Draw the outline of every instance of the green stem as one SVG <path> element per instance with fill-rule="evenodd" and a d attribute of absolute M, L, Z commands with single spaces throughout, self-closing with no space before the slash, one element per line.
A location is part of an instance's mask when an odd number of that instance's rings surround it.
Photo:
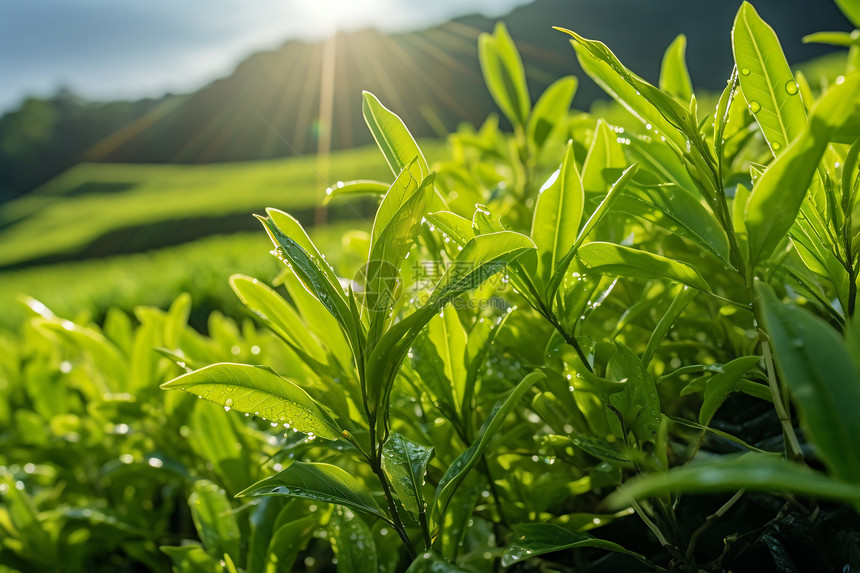
<path fill-rule="evenodd" d="M 739 491 L 714 513 L 707 517 L 704 523 L 691 535 L 685 556 L 685 560 L 689 565 L 694 566 L 693 553 L 699 538 L 704 532 L 708 528 L 713 524 L 713 522 L 720 518 L 734 506 L 744 494 L 746 490 Z"/>

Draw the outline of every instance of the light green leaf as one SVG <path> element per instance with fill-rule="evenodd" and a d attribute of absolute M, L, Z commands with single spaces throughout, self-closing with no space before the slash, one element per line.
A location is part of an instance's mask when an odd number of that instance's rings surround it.
<path fill-rule="evenodd" d="M 779 455 L 747 454 L 740 457 L 730 457 L 713 459 L 706 462 L 690 464 L 659 474 L 649 474 L 646 478 L 632 478 L 618 491 L 607 498 L 608 505 L 615 509 L 629 506 L 630 499 L 639 499 L 659 496 L 664 494 L 736 492 L 741 489 L 753 491 L 784 492 L 860 504 L 860 486 L 838 481 L 800 465 L 780 459 Z"/>
<path fill-rule="evenodd" d="M 417 158 L 421 174 L 419 181 L 429 174 L 428 165 L 415 140 L 403 122 L 400 117 L 381 104 L 377 98 L 372 93 L 365 91 L 363 95 L 363 102 L 362 109 L 364 118 L 377 144 L 382 152 L 394 175 L 398 175 L 413 159 Z"/>
<path fill-rule="evenodd" d="M 215 484 L 207 480 L 199 480 L 194 483 L 192 492 L 188 499 L 188 503 L 195 526 L 206 549 L 210 554 L 219 558 L 225 553 L 238 560 L 240 556 L 241 533 L 235 518 L 231 504 L 224 490 Z"/>
<path fill-rule="evenodd" d="M 359 336 L 354 318 L 347 304 L 344 292 L 333 270 L 318 252 L 297 222 L 286 214 L 269 209 L 269 218 L 258 217 L 264 225 L 280 256 L 288 260 L 294 272 L 308 290 L 328 311 L 337 321 L 354 348 L 358 347 L 357 340 Z M 281 225 L 292 226 L 293 233 L 289 235 L 281 229 Z M 291 225 L 290 220 L 296 224 Z"/>
<path fill-rule="evenodd" d="M 583 185 L 576 165 L 572 143 L 568 142 L 561 166 L 542 187 L 538 196 L 534 211 L 531 232 L 531 236 L 537 248 L 538 254 L 538 273 L 546 282 L 555 271 L 556 265 L 573 245 L 577 237 L 583 213 L 584 201 Z"/>
<path fill-rule="evenodd" d="M 458 296 L 479 286 L 523 253 L 535 247 L 532 241 L 526 236 L 510 231 L 501 231 L 477 236 L 466 244 L 438 282 L 425 305 L 390 328 L 374 346 L 368 358 L 366 375 L 371 408 L 376 408 L 387 395 L 396 372 L 403 360 L 409 347 L 422 328 L 449 302 Z"/>
<path fill-rule="evenodd" d="M 578 257 L 585 267 L 608 275 L 632 278 L 660 278 L 666 280 L 675 281 L 703 291 L 709 291 L 710 287 L 696 269 L 684 263 L 651 253 L 611 243 L 599 242 L 591 242 L 579 248 Z"/>
<path fill-rule="evenodd" d="M 450 238 L 460 246 L 463 246 L 475 237 L 475 231 L 473 230 L 471 221 L 452 212 L 440 211 L 442 212 L 429 213 L 425 216 L 431 225 Z"/>
<path fill-rule="evenodd" d="M 338 505 L 335 510 L 329 526 L 330 537 L 334 554 L 337 560 L 337 573 L 356 573 L 375 572 L 379 570 L 377 564 L 377 550 L 373 535 L 364 520 L 356 516 L 348 509 Z"/>
<path fill-rule="evenodd" d="M 742 91 L 766 139 L 775 155 L 785 149 L 804 129 L 807 123 L 806 114 L 797 84 L 788 65 L 777 37 L 772 28 L 761 19 L 750 3 L 744 2 L 737 13 L 732 32 L 732 45 Z"/>
<path fill-rule="evenodd" d="M 723 366 L 720 371 L 707 380 L 704 395 L 704 400 L 699 413 L 699 424 L 708 425 L 715 413 L 732 392 L 740 390 L 740 385 L 744 375 L 760 361 L 760 356 L 743 356 L 733 360 Z M 766 386 L 761 388 L 767 390 Z"/>
<path fill-rule="evenodd" d="M 594 228 L 610 210 L 620 196 L 622 192 L 638 171 L 638 164 L 633 164 L 625 170 L 609 190 L 604 198 L 580 230 L 575 242 L 562 259 L 556 266 L 556 270 L 550 280 L 547 288 L 548 300 L 552 300 L 561 284 L 568 266 L 576 254 L 579 248 Z"/>
<path fill-rule="evenodd" d="M 685 34 L 679 34 L 668 47 L 662 60 L 659 84 L 660 89 L 675 96 L 684 102 L 689 102 L 693 94 L 692 84 L 685 60 L 686 38 Z"/>
<path fill-rule="evenodd" d="M 265 367 L 226 363 L 212 365 L 184 375 L 161 385 L 162 389 L 181 389 L 217 404 L 266 419 L 276 423 L 287 424 L 299 431 L 314 434 L 325 439 L 334 440 L 342 438 L 342 430 L 329 412 L 312 398 L 300 387 Z"/>
<path fill-rule="evenodd" d="M 536 371 L 525 376 L 522 381 L 494 406 L 478 433 L 475 441 L 470 447 L 457 457 L 448 468 L 437 486 L 433 507 L 433 521 L 438 524 L 456 490 L 480 458 L 488 446 L 492 438 L 496 436 L 502 424 L 519 401 L 534 384 L 546 377 L 544 373 Z"/>
<path fill-rule="evenodd" d="M 173 566 L 173 571 L 179 573 L 222 573 L 224 569 L 215 558 L 211 556 L 200 546 L 196 544 L 191 545 L 177 546 L 160 546 L 159 549 L 168 556 Z"/>
<path fill-rule="evenodd" d="M 660 226 L 702 247 L 725 263 L 729 264 L 729 239 L 712 213 L 695 197 L 685 190 L 673 185 L 666 185 L 657 187 L 643 187 L 629 190 L 618 199 L 615 209 L 636 216 Z"/>
<path fill-rule="evenodd" d="M 279 573 L 292 569 L 299 555 L 307 546 L 314 532 L 320 529 L 321 509 L 315 513 L 281 524 L 282 512 L 268 546 L 265 562 L 265 573 Z"/>
<path fill-rule="evenodd" d="M 853 143 L 860 133 L 860 74 L 851 74 L 845 81 L 830 88 L 819 100 L 813 109 L 807 129 L 771 164 L 763 175 L 758 178 L 746 207 L 745 218 L 748 235 L 750 261 L 753 266 L 768 258 L 792 226 L 807 194 L 808 188 L 829 141 Z"/>
<path fill-rule="evenodd" d="M 517 524 L 513 526 L 513 538 L 502 558 L 502 567 L 509 567 L 519 562 L 545 554 L 576 548 L 595 548 L 625 554 L 630 556 L 649 566 L 652 566 L 645 557 L 634 552 L 628 551 L 616 543 L 599 539 L 587 533 L 567 530 L 558 525 L 547 523 L 533 523 L 529 524 Z"/>
<path fill-rule="evenodd" d="M 627 69 L 603 43 L 587 39 L 567 29 L 555 28 L 575 38 L 572 42 L 582 69 L 607 93 L 627 109 L 646 126 L 647 130 L 667 139 L 679 153 L 686 151 L 687 139 L 679 130 L 683 131 L 690 138 L 698 135 L 697 121 L 690 112 L 670 96 L 662 92 Z"/>
<path fill-rule="evenodd" d="M 840 9 L 856 28 L 860 28 L 860 1 L 856 0 L 834 0 Z"/>
<path fill-rule="evenodd" d="M 567 76 L 557 80 L 548 87 L 537 101 L 529 116 L 526 131 L 529 140 L 536 150 L 541 150 L 553 132 L 564 124 L 562 120 L 569 111 L 578 83 L 577 77 Z"/>
<path fill-rule="evenodd" d="M 603 194 L 610 188 L 617 171 L 625 168 L 627 164 L 623 149 L 618 140 L 618 135 L 601 117 L 597 122 L 591 144 L 585 160 L 581 180 L 585 192 Z"/>
<path fill-rule="evenodd" d="M 416 176 L 418 169 L 415 160 L 404 168 L 383 199 L 376 216 L 371 234 L 368 262 L 365 268 L 365 302 L 368 309 L 374 312 L 371 316 L 372 327 L 387 316 L 388 312 L 394 304 L 395 287 L 399 271 L 419 232 L 427 198 L 433 188 L 434 178 L 433 173 L 422 181 Z"/>
<path fill-rule="evenodd" d="M 370 195 L 380 196 L 386 193 L 389 188 L 389 184 L 383 182 L 371 180 L 356 180 L 352 181 L 339 181 L 331 187 L 327 188 L 323 203 L 325 205 L 335 198 Z"/>
<path fill-rule="evenodd" d="M 467 573 L 467 572 L 451 564 L 434 552 L 429 551 L 420 555 L 414 560 L 405 573 Z"/>
<path fill-rule="evenodd" d="M 769 287 L 759 285 L 758 290 L 764 310 L 767 329 L 774 349 L 780 374 L 788 385 L 800 409 L 803 426 L 811 442 L 815 444 L 827 466 L 836 478 L 860 484 L 860 451 L 858 447 L 860 430 L 860 371 L 849 350 L 838 333 L 823 321 L 792 305 L 780 303 Z"/>
<path fill-rule="evenodd" d="M 346 506 L 355 510 L 378 516 L 386 521 L 390 521 L 387 515 L 383 512 L 364 485 L 357 480 L 348 472 L 336 466 L 324 463 L 310 462 L 293 462 L 290 466 L 275 475 L 260 481 L 239 493 L 236 497 L 251 497 L 272 495 L 294 497 Z"/>
<path fill-rule="evenodd" d="M 383 446 L 382 467 L 388 476 L 391 484 L 405 508 L 417 516 L 424 508 L 423 488 L 427 465 L 433 454 L 435 448 L 417 443 L 397 433 L 393 433 Z"/>
<path fill-rule="evenodd" d="M 288 303 L 275 291 L 263 283 L 252 277 L 236 274 L 229 278 L 230 286 L 245 306 L 250 310 L 269 328 L 288 342 L 292 346 L 318 361 L 324 361 L 326 357 L 318 345 L 310 343 L 307 334 L 307 328 L 295 308 Z"/>
<path fill-rule="evenodd" d="M 479 39 L 479 60 L 486 84 L 495 102 L 512 124 L 522 126 L 526 124 L 530 109 L 530 101 L 524 68 L 518 51 L 503 22 L 497 22 L 493 34 L 480 34 Z"/>

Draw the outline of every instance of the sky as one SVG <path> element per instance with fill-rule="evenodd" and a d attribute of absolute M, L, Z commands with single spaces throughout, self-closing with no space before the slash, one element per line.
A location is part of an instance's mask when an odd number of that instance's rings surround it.
<path fill-rule="evenodd" d="M 49 96 L 62 86 L 90 99 L 103 100 L 157 97 L 167 92 L 179 93 L 193 90 L 211 80 L 230 73 L 233 67 L 253 51 L 275 48 L 288 39 L 318 40 L 340 29 L 347 30 L 372 26 L 383 31 L 401 31 L 423 28 L 466 13 L 477 12 L 496 17 L 529 0 L 0 0 L 0 113 L 14 107 L 27 95 Z"/>

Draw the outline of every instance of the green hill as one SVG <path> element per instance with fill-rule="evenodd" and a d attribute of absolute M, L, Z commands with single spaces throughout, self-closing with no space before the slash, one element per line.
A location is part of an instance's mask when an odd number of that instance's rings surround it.
<path fill-rule="evenodd" d="M 58 176 L 29 195 L 0 207 L 0 268 L 136 252 L 181 243 L 208 235 L 256 229 L 260 226 L 250 215 L 269 206 L 288 210 L 307 225 L 313 224 L 326 187 L 317 172 L 321 170 L 316 157 L 206 165 L 81 164 Z M 330 181 L 360 179 L 391 180 L 391 173 L 377 148 L 373 146 L 338 152 L 330 156 Z M 344 202 L 331 205 L 327 218 L 345 220 L 372 214 L 372 204 Z M 421 146 L 433 156 L 439 153 L 440 143 L 425 140 Z"/>
<path fill-rule="evenodd" d="M 411 33 L 385 34 L 372 30 L 343 33 L 322 43 L 289 42 L 275 50 L 250 55 L 232 73 L 191 94 L 135 103 L 89 104 L 66 98 L 30 102 L 0 120 L 0 201 L 25 192 L 79 161 L 135 163 L 205 163 L 267 159 L 317 151 L 320 133 L 330 126 L 332 149 L 343 149 L 371 143 L 360 113 L 360 91 L 371 90 L 403 117 L 417 137 L 437 137 L 463 121 L 478 124 L 494 108 L 481 77 L 477 56 L 477 34 L 491 29 L 495 20 L 474 14 Z M 551 30 L 552 25 L 566 26 L 607 43 L 633 70 L 654 81 L 662 52 L 680 32 L 690 37 L 687 53 L 693 84 L 704 90 L 721 90 L 732 66 L 729 30 L 740 0 L 710 2 L 682 0 L 537 0 L 503 17 L 521 51 L 532 93 L 538 95 L 549 82 L 565 74 L 581 74 L 564 35 Z M 756 0 L 756 7 L 782 38 L 792 38 L 783 46 L 790 62 L 798 63 L 821 55 L 832 48 L 800 44 L 798 39 L 809 32 L 851 28 L 831 0 Z M 582 110 L 603 93 L 592 82 L 582 81 L 575 103 Z M 324 72 L 333 78 L 331 100 L 322 101 L 321 86 Z"/>

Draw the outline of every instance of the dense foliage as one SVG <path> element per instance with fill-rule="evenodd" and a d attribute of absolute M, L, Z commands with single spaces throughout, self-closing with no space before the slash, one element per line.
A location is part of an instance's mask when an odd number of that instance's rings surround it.
<path fill-rule="evenodd" d="M 731 39 L 737 65 L 711 112 L 698 104 L 684 62 L 683 36 L 667 49 L 658 88 L 631 72 L 603 44 L 566 30 L 583 69 L 623 107 L 605 118 L 568 111 L 578 82 L 561 78 L 531 104 L 521 59 L 503 24 L 479 40 L 481 66 L 491 95 L 514 130 L 504 134 L 493 116 L 478 130 L 464 128 L 450 137 L 451 160 L 429 163 L 399 117 L 366 92 L 363 117 L 391 169 L 391 181 L 351 181 L 332 187 L 332 202 L 368 194 L 382 196 L 370 233 L 350 232 L 348 252 L 321 252 L 294 217 L 276 208 L 259 217 L 284 268 L 272 284 L 235 274 L 229 284 L 260 327 L 212 315 L 206 338 L 186 326 L 189 298 L 180 296 L 167 312 L 139 307 L 134 318 L 112 311 L 101 328 L 62 320 L 31 299 L 33 318 L 2 360 L 2 451 L 2 561 L 19 570 L 39 570 L 61 560 L 71 569 L 159 567 L 158 546 L 178 571 L 495 571 L 594 571 L 853 570 L 860 566 L 860 415 L 860 358 L 856 312 L 860 221 L 855 220 L 860 142 L 860 51 L 853 34 L 824 34 L 811 39 L 849 46 L 846 74 L 819 94 L 787 65 L 774 31 L 744 2 L 737 15 Z"/>

